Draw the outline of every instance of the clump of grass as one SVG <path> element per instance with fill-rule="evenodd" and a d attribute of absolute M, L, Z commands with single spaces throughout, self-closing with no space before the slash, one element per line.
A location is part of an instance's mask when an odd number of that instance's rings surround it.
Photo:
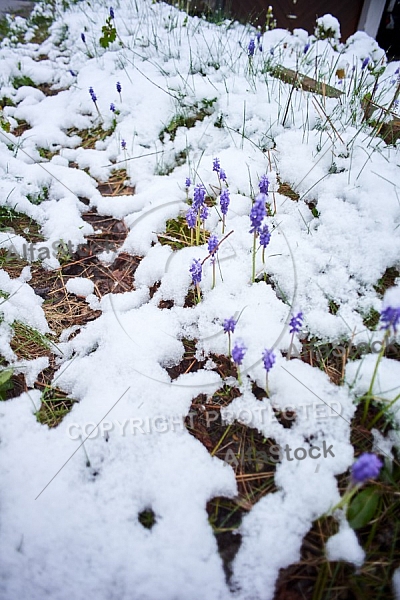
<path fill-rule="evenodd" d="M 31 359 L 43 356 L 48 356 L 50 352 L 50 347 L 51 343 L 50 339 L 32 327 L 19 321 L 14 321 L 11 326 L 13 330 L 14 334 L 10 344 L 12 349 L 18 358 Z"/>
<path fill-rule="evenodd" d="M 17 235 L 21 235 L 29 242 L 39 242 L 44 240 L 43 236 L 40 233 L 40 226 L 32 219 L 23 213 L 21 213 L 7 206 L 0 206 L 0 231 L 12 231 Z"/>
<path fill-rule="evenodd" d="M 80 130 L 76 128 L 70 128 L 67 132 L 69 136 L 78 135 L 81 139 L 80 147 L 87 149 L 95 149 L 96 143 L 98 141 L 104 141 L 108 137 L 114 132 L 114 127 L 107 130 L 104 130 L 102 126 L 100 125 L 90 129 L 84 130 Z"/>
<path fill-rule="evenodd" d="M 177 131 L 180 127 L 191 128 L 195 126 L 196 122 L 200 122 L 204 120 L 206 116 L 210 116 L 213 112 L 213 106 L 217 99 L 218 98 L 204 99 L 199 103 L 195 103 L 192 107 L 187 107 L 175 115 L 159 134 L 159 138 L 162 143 L 166 134 L 169 134 L 171 141 L 175 139 Z"/>
<path fill-rule="evenodd" d="M 41 407 L 36 413 L 36 417 L 38 422 L 51 428 L 58 426 L 65 416 L 70 412 L 75 401 L 67 397 L 67 394 L 56 387 L 51 386 L 47 386 L 42 393 L 41 400 Z"/>

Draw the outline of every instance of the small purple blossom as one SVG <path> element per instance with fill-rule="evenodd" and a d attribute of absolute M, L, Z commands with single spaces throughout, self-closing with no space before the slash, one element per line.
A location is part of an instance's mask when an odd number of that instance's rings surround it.
<path fill-rule="evenodd" d="M 258 231 L 264 218 L 266 214 L 266 210 L 265 205 L 264 196 L 262 197 L 257 197 L 254 203 L 250 212 L 251 227 L 250 233 L 254 233 Z"/>
<path fill-rule="evenodd" d="M 193 259 L 193 260 L 192 264 L 190 268 L 190 272 L 192 276 L 192 280 L 195 285 L 199 284 L 201 282 L 202 274 L 202 265 L 200 261 L 200 260 Z"/>
<path fill-rule="evenodd" d="M 259 44 L 258 48 L 260 52 L 262 52 L 263 48 L 262 44 Z"/>
<path fill-rule="evenodd" d="M 220 180 L 226 182 L 227 178 L 225 171 L 221 168 L 219 172 L 219 176 Z"/>
<path fill-rule="evenodd" d="M 194 189 L 193 198 L 193 206 L 195 210 L 199 210 L 200 208 L 204 203 L 205 198 L 206 190 L 203 184 L 197 184 Z"/>
<path fill-rule="evenodd" d="M 393 328 L 394 333 L 397 334 L 397 327 L 400 322 L 400 307 L 393 307 L 389 306 L 382 310 L 380 318 L 382 325 L 381 329 L 387 330 Z"/>
<path fill-rule="evenodd" d="M 71 76 L 76 77 L 77 75 L 77 73 L 70 69 L 69 72 L 71 75 Z"/>
<path fill-rule="evenodd" d="M 187 211 L 186 216 L 186 221 L 189 228 L 191 229 L 195 228 L 196 223 L 197 219 L 197 212 L 192 208 L 191 208 Z"/>
<path fill-rule="evenodd" d="M 262 36 L 261 32 L 257 32 L 256 39 L 257 37 L 257 43 L 260 44 L 260 41 Z"/>
<path fill-rule="evenodd" d="M 265 225 L 259 229 L 259 237 L 260 245 L 264 247 L 265 248 L 269 243 L 271 238 L 271 234 L 267 225 Z"/>
<path fill-rule="evenodd" d="M 262 358 L 265 370 L 267 371 L 267 373 L 271 370 L 275 362 L 276 358 L 275 354 L 272 349 L 268 350 L 269 349 L 265 349 L 262 354 Z"/>
<path fill-rule="evenodd" d="M 121 94 L 122 88 L 121 83 L 119 82 L 116 83 L 116 88 L 118 93 Z"/>
<path fill-rule="evenodd" d="M 300 312 L 295 315 L 293 315 L 289 323 L 289 325 L 291 328 L 289 332 L 290 334 L 299 333 L 301 329 L 303 322 L 303 314 L 304 313 Z"/>
<path fill-rule="evenodd" d="M 308 51 L 310 47 L 310 43 L 309 42 L 304 46 L 303 53 L 304 55 L 307 54 Z"/>
<path fill-rule="evenodd" d="M 115 18 L 114 10 L 113 7 L 110 7 L 109 10 L 110 18 L 113 19 Z"/>
<path fill-rule="evenodd" d="M 232 317 L 228 319 L 225 319 L 223 325 L 224 333 L 234 333 L 237 322 L 234 318 L 235 317 Z"/>
<path fill-rule="evenodd" d="M 213 159 L 213 171 L 219 173 L 221 167 L 220 166 L 220 161 L 217 157 Z"/>
<path fill-rule="evenodd" d="M 121 143 L 121 147 L 124 151 L 126 148 L 126 141 L 123 139 L 122 139 Z"/>
<path fill-rule="evenodd" d="M 86 40 L 85 35 L 82 31 L 81 36 L 81 38 L 82 42 L 86 44 Z"/>
<path fill-rule="evenodd" d="M 89 93 L 93 102 L 96 103 L 97 99 L 97 97 L 92 87 L 89 88 Z"/>
<path fill-rule="evenodd" d="M 252 37 L 251 39 L 248 46 L 248 55 L 249 57 L 253 57 L 254 56 L 255 48 L 255 41 Z"/>
<path fill-rule="evenodd" d="M 274 47 L 270 47 L 270 48 L 269 52 L 272 57 L 274 54 L 275 49 Z"/>
<path fill-rule="evenodd" d="M 113 102 L 112 104 L 111 102 L 110 107 L 110 111 L 115 112 L 116 108 Z"/>
<path fill-rule="evenodd" d="M 204 221 L 208 218 L 209 214 L 209 208 L 205 205 L 203 205 L 201 209 L 200 216 L 200 218 L 203 222 Z"/>
<path fill-rule="evenodd" d="M 369 479 L 376 479 L 379 475 L 381 469 L 383 465 L 382 461 L 373 453 L 362 453 L 353 465 L 351 471 L 352 479 L 354 483 L 363 483 Z"/>
<path fill-rule="evenodd" d="M 227 214 L 229 205 L 230 203 L 230 197 L 229 192 L 226 188 L 221 192 L 220 197 L 220 205 L 222 214 L 225 215 Z"/>
<path fill-rule="evenodd" d="M 208 251 L 210 255 L 212 255 L 216 253 L 218 249 L 219 241 L 216 235 L 211 235 L 208 241 Z"/>
<path fill-rule="evenodd" d="M 365 57 L 362 63 L 361 69 L 364 70 L 366 68 L 370 61 L 370 57 L 368 56 L 366 57 Z"/>
<path fill-rule="evenodd" d="M 268 195 L 269 185 L 270 182 L 269 181 L 267 176 L 265 175 L 263 175 L 260 180 L 259 183 L 259 187 L 260 193 Z"/>
<path fill-rule="evenodd" d="M 185 181 L 185 187 L 188 188 L 191 186 L 191 181 L 189 177 L 187 177 Z"/>
<path fill-rule="evenodd" d="M 234 362 L 237 366 L 241 365 L 247 349 L 243 342 L 241 340 L 237 340 L 232 350 L 232 358 Z"/>

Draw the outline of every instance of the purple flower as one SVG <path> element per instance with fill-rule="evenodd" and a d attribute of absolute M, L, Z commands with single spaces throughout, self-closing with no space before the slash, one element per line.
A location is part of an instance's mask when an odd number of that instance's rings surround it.
<path fill-rule="evenodd" d="M 289 332 L 291 334 L 300 332 L 303 322 L 303 314 L 304 313 L 300 312 L 295 315 L 293 315 L 289 323 L 289 325 L 291 328 Z"/>
<path fill-rule="evenodd" d="M 222 214 L 226 216 L 230 202 L 229 190 L 225 189 L 221 192 L 220 197 L 220 205 Z"/>
<path fill-rule="evenodd" d="M 400 307 L 393 307 L 389 306 L 382 310 L 380 318 L 382 325 L 381 329 L 387 330 L 392 327 L 395 334 L 397 333 L 397 327 L 400 321 Z"/>
<path fill-rule="evenodd" d="M 117 92 L 120 94 L 122 90 L 122 87 L 119 81 L 118 83 L 117 81 L 116 86 Z"/>
<path fill-rule="evenodd" d="M 270 47 L 270 48 L 269 52 L 272 57 L 274 54 L 274 49 L 275 51 L 274 47 Z"/>
<path fill-rule="evenodd" d="M 89 90 L 90 95 L 93 102 L 96 103 L 97 99 L 97 96 L 96 96 L 94 91 L 92 87 L 90 87 Z"/>
<path fill-rule="evenodd" d="M 121 147 L 124 151 L 126 148 L 126 141 L 123 139 L 121 142 Z"/>
<path fill-rule="evenodd" d="M 248 55 L 249 57 L 253 57 L 255 50 L 255 42 L 253 38 L 251 38 L 251 39 L 248 46 Z"/>
<path fill-rule="evenodd" d="M 241 340 L 237 340 L 232 350 L 232 358 L 235 364 L 239 366 L 241 365 L 246 351 L 247 349 L 243 342 Z"/>
<path fill-rule="evenodd" d="M 264 247 L 265 248 L 269 243 L 271 238 L 271 234 L 267 225 L 265 225 L 259 229 L 259 235 L 260 245 Z"/>
<path fill-rule="evenodd" d="M 115 112 L 116 108 L 114 104 L 112 102 L 110 105 L 110 110 L 113 112 Z"/>
<path fill-rule="evenodd" d="M 254 203 L 250 212 L 251 227 L 250 233 L 254 233 L 258 231 L 261 225 L 262 221 L 266 214 L 265 202 L 264 201 L 264 196 L 262 197 L 257 197 Z"/>
<path fill-rule="evenodd" d="M 194 189 L 193 200 L 193 207 L 197 212 L 203 204 L 205 199 L 206 190 L 203 184 L 197 184 Z"/>
<path fill-rule="evenodd" d="M 306 54 L 308 51 L 310 47 L 310 43 L 309 42 L 304 46 L 303 53 L 304 54 Z"/>
<path fill-rule="evenodd" d="M 111 20 L 112 19 L 116 18 L 115 17 L 114 11 L 112 6 L 111 8 L 110 6 L 109 12 Z"/>
<path fill-rule="evenodd" d="M 85 34 L 83 33 L 81 33 L 81 39 L 83 43 L 87 43 L 86 42 Z"/>
<path fill-rule="evenodd" d="M 71 76 L 76 77 L 77 75 L 77 73 L 70 69 L 69 72 L 71 75 Z"/>
<path fill-rule="evenodd" d="M 269 185 L 269 181 L 266 175 L 263 175 L 260 180 L 259 183 L 259 187 L 260 193 L 267 195 L 268 195 Z"/>
<path fill-rule="evenodd" d="M 192 208 L 191 208 L 187 211 L 186 216 L 186 221 L 189 228 L 192 229 L 195 227 L 197 219 L 197 212 Z"/>
<path fill-rule="evenodd" d="M 353 465 L 351 471 L 352 479 L 354 483 L 363 483 L 369 479 L 376 479 L 378 476 L 383 465 L 382 461 L 373 453 L 362 453 Z"/>
<path fill-rule="evenodd" d="M 267 372 L 268 373 L 272 368 L 275 362 L 276 358 L 275 354 L 272 349 L 268 350 L 269 349 L 265 349 L 262 354 L 262 356 L 264 367 Z"/>
<path fill-rule="evenodd" d="M 232 317 L 228 319 L 225 319 L 223 325 L 224 333 L 234 333 L 237 322 L 234 318 L 235 317 Z"/>
<path fill-rule="evenodd" d="M 261 32 L 257 32 L 256 39 L 257 37 L 257 43 L 260 44 L 260 41 L 262 36 Z"/>
<path fill-rule="evenodd" d="M 220 162 L 219 158 L 214 158 L 213 163 L 213 171 L 214 171 L 218 173 L 219 172 L 221 167 L 220 166 Z"/>
<path fill-rule="evenodd" d="M 185 187 L 188 188 L 191 186 L 191 181 L 189 177 L 187 177 L 185 181 Z"/>
<path fill-rule="evenodd" d="M 203 205 L 201 209 L 200 216 L 200 218 L 203 222 L 204 221 L 208 218 L 209 214 L 209 208 L 205 205 Z"/>
<path fill-rule="evenodd" d="M 226 182 L 227 178 L 225 171 L 221 168 L 219 172 L 219 176 L 220 180 Z"/>
<path fill-rule="evenodd" d="M 202 265 L 200 261 L 200 260 L 193 259 L 193 260 L 192 264 L 190 268 L 190 272 L 192 276 L 192 280 L 195 285 L 199 284 L 201 282 L 202 274 Z"/>
<path fill-rule="evenodd" d="M 370 61 L 370 57 L 368 56 L 363 60 L 361 68 L 363 70 L 366 68 Z"/>
<path fill-rule="evenodd" d="M 258 48 L 261 53 L 263 49 L 262 44 L 259 44 Z"/>
<path fill-rule="evenodd" d="M 210 255 L 212 255 L 217 252 L 219 243 L 218 239 L 216 235 L 211 235 L 208 241 L 208 251 Z"/>

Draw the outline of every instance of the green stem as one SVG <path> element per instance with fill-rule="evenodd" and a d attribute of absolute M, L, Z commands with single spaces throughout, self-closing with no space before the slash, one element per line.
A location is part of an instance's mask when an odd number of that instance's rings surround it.
<path fill-rule="evenodd" d="M 252 280 L 253 284 L 255 282 L 256 262 L 256 245 L 257 233 L 258 232 L 254 231 L 253 243 L 252 262 Z"/>
<path fill-rule="evenodd" d="M 386 332 L 383 339 L 382 346 L 381 350 L 377 358 L 373 374 L 369 388 L 367 393 L 365 397 L 365 402 L 362 422 L 365 424 L 371 400 L 373 397 L 373 389 L 377 374 L 379 365 L 384 354 L 386 347 L 387 339 L 390 332 L 390 327 Z"/>
<path fill-rule="evenodd" d="M 212 284 L 212 288 L 210 289 L 214 289 L 214 288 L 216 284 L 216 273 L 215 264 L 215 260 L 214 258 L 213 267 L 213 273 Z"/>
<path fill-rule="evenodd" d="M 229 330 L 228 333 L 228 358 L 231 358 L 231 336 Z"/>

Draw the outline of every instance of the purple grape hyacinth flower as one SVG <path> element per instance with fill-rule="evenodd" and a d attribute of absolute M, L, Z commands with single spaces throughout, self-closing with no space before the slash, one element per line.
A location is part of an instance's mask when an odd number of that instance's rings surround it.
<path fill-rule="evenodd" d="M 267 225 L 262 226 L 264 227 L 260 227 L 259 231 L 259 235 L 260 245 L 264 247 L 265 248 L 269 243 L 271 238 L 271 234 Z"/>
<path fill-rule="evenodd" d="M 258 197 L 255 201 L 250 212 L 251 227 L 250 233 L 256 233 L 259 229 L 264 218 L 266 214 L 266 211 L 264 197 Z"/>
<path fill-rule="evenodd" d="M 126 141 L 123 139 L 121 142 L 121 146 L 124 151 L 126 148 Z"/>
<path fill-rule="evenodd" d="M 265 175 L 263 175 L 260 180 L 259 183 L 259 187 L 260 193 L 267 195 L 268 195 L 269 187 L 269 183 L 270 183 L 267 176 Z"/>
<path fill-rule="evenodd" d="M 205 205 L 203 205 L 201 209 L 200 218 L 203 222 L 208 218 L 209 214 L 209 208 Z"/>
<path fill-rule="evenodd" d="M 275 354 L 272 349 L 265 349 L 262 354 L 262 358 L 264 367 L 267 373 L 271 370 L 275 362 L 276 358 Z"/>
<path fill-rule="evenodd" d="M 110 107 L 110 111 L 115 112 L 116 108 L 113 102 L 112 104 L 111 102 Z"/>
<path fill-rule="evenodd" d="M 393 307 L 389 306 L 382 310 L 380 318 L 382 325 L 381 329 L 388 330 L 392 327 L 395 334 L 397 333 L 397 327 L 400 322 L 400 307 Z"/>
<path fill-rule="evenodd" d="M 352 467 L 351 473 L 353 482 L 357 484 L 363 483 L 369 479 L 376 479 L 379 475 L 381 469 L 383 465 L 382 461 L 373 453 L 362 453 L 358 458 Z"/>
<path fill-rule="evenodd" d="M 226 188 L 221 192 L 220 197 L 220 203 L 221 211 L 224 216 L 227 214 L 229 205 L 230 203 L 230 197 L 229 192 Z"/>
<path fill-rule="evenodd" d="M 305 55 L 307 53 L 310 47 L 310 43 L 309 42 L 304 46 L 303 53 Z"/>
<path fill-rule="evenodd" d="M 208 251 L 210 255 L 212 255 L 216 253 L 218 249 L 219 241 L 216 235 L 211 235 L 208 241 Z"/>
<path fill-rule="evenodd" d="M 362 63 L 361 69 L 364 70 L 366 68 L 370 61 L 370 57 L 369 56 L 365 57 L 365 58 Z"/>
<path fill-rule="evenodd" d="M 225 171 L 221 168 L 219 172 L 219 176 L 220 180 L 226 182 L 227 178 Z"/>
<path fill-rule="evenodd" d="M 191 229 L 195 228 L 197 219 L 197 212 L 192 208 L 191 208 L 187 211 L 186 216 L 186 221 L 189 228 Z"/>
<path fill-rule="evenodd" d="M 247 349 L 243 342 L 241 340 L 237 340 L 232 350 L 232 358 L 234 362 L 237 366 L 241 365 Z"/>
<path fill-rule="evenodd" d="M 122 90 L 122 87 L 120 82 L 117 82 L 116 85 L 117 92 L 120 94 Z"/>
<path fill-rule="evenodd" d="M 81 36 L 81 38 L 82 42 L 86 44 L 86 40 L 85 35 L 82 31 Z"/>
<path fill-rule="evenodd" d="M 290 334 L 299 333 L 301 329 L 303 322 L 303 314 L 304 313 L 300 312 L 295 315 L 293 315 L 289 323 L 289 325 L 291 328 L 289 332 Z"/>
<path fill-rule="evenodd" d="M 192 280 L 195 285 L 197 285 L 201 282 L 202 276 L 202 265 L 200 261 L 201 260 L 194 259 L 193 260 L 192 264 L 190 268 L 190 272 L 192 276 Z"/>
<path fill-rule="evenodd" d="M 112 19 L 116 18 L 115 17 L 114 11 L 113 7 L 110 7 L 109 12 L 111 20 Z"/>
<path fill-rule="evenodd" d="M 235 317 L 232 317 L 228 319 L 225 319 L 223 325 L 224 333 L 234 333 L 237 322 L 234 318 Z"/>
<path fill-rule="evenodd" d="M 200 208 L 204 203 L 205 198 L 206 190 L 203 184 L 197 184 L 194 189 L 193 200 L 193 208 L 198 211 Z"/>
<path fill-rule="evenodd" d="M 188 188 L 191 186 L 191 181 L 189 177 L 187 177 L 185 181 L 185 187 Z"/>
<path fill-rule="evenodd" d="M 251 38 L 251 39 L 248 46 L 248 55 L 249 57 L 253 57 L 254 56 L 255 48 L 255 42 L 253 38 Z"/>
<path fill-rule="evenodd" d="M 213 171 L 219 173 L 221 167 L 220 166 L 220 161 L 217 157 L 213 159 Z"/>
<path fill-rule="evenodd" d="M 96 103 L 97 99 L 97 97 L 92 87 L 89 88 L 89 93 L 93 102 Z"/>

